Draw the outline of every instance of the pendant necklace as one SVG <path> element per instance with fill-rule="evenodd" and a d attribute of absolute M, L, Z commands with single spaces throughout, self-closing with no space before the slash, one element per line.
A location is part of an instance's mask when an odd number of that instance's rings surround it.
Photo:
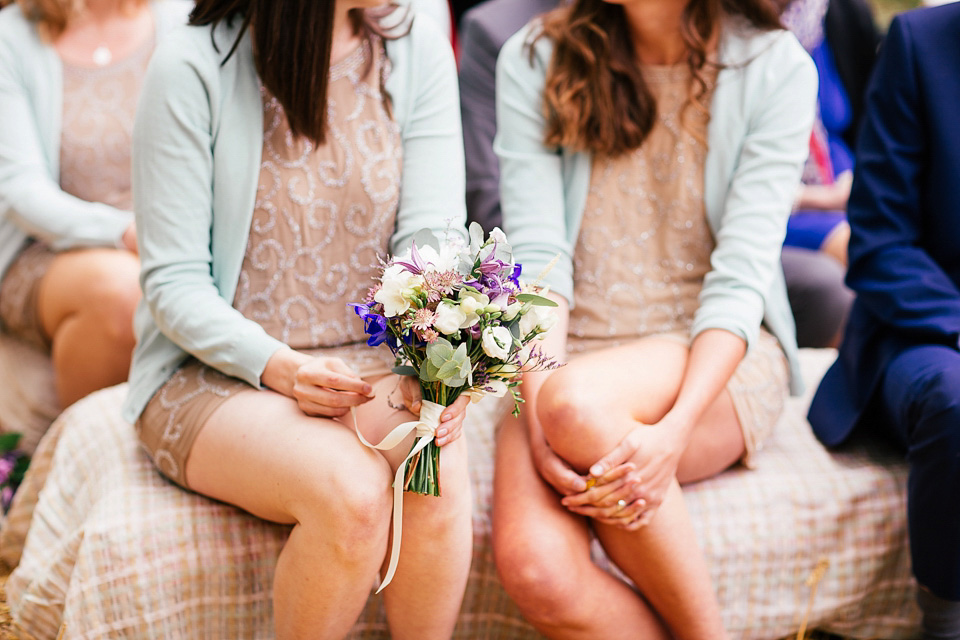
<path fill-rule="evenodd" d="M 112 60 L 112 53 L 106 44 L 101 44 L 96 48 L 95 48 L 92 55 L 92 59 L 95 65 L 99 67 L 103 67 L 109 64 Z"/>

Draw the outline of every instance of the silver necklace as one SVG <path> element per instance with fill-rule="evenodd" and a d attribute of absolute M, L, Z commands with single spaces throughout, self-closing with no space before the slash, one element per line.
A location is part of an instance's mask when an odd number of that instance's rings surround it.
<path fill-rule="evenodd" d="M 99 67 L 103 67 L 107 65 L 112 61 L 113 57 L 111 50 L 107 46 L 106 44 L 101 44 L 95 48 L 92 55 L 92 59 L 95 65 Z"/>

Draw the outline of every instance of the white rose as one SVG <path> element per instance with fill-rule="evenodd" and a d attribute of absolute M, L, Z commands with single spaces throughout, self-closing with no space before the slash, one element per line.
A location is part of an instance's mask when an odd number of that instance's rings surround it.
<path fill-rule="evenodd" d="M 384 305 L 384 316 L 389 317 L 400 315 L 406 312 L 410 306 L 410 298 L 415 295 L 417 286 L 421 283 L 422 278 L 411 273 L 399 266 L 395 265 L 384 270 L 381 287 L 374 296 L 374 300 Z"/>
<path fill-rule="evenodd" d="M 490 395 L 497 397 L 502 397 L 508 392 L 508 385 L 503 381 L 495 378 L 488 381 L 485 386 L 485 391 Z"/>
<path fill-rule="evenodd" d="M 484 353 L 492 358 L 500 360 L 505 360 L 509 357 L 510 349 L 512 345 L 512 336 L 509 330 L 501 326 L 485 328 L 482 333 L 481 343 Z"/>
<path fill-rule="evenodd" d="M 468 328 L 480 321 L 479 314 L 490 302 L 489 298 L 487 295 L 465 290 L 461 290 L 459 296 L 459 306 L 465 315 L 465 319 L 460 328 Z"/>
<path fill-rule="evenodd" d="M 543 333 L 547 331 L 556 324 L 557 320 L 555 314 L 546 307 L 537 306 L 533 306 L 520 318 L 519 327 L 521 336 L 526 336 L 533 332 L 539 333 Z"/>
<path fill-rule="evenodd" d="M 466 316 L 459 306 L 449 301 L 441 301 L 436 310 L 436 314 L 433 325 L 435 329 L 446 335 L 451 335 L 457 332 L 466 320 Z"/>
<path fill-rule="evenodd" d="M 507 306 L 504 310 L 503 315 L 503 319 L 508 322 L 513 320 L 517 315 L 523 307 L 523 303 L 516 301 Z"/>
<path fill-rule="evenodd" d="M 504 379 L 511 379 L 515 377 L 520 373 L 520 369 L 516 364 L 510 363 L 502 363 L 498 364 L 494 364 L 487 369 L 487 373 L 493 376 Z"/>

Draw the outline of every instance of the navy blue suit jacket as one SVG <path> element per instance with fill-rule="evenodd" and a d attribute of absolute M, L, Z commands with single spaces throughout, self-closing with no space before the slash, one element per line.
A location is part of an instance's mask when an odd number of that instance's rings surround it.
<path fill-rule="evenodd" d="M 857 294 L 837 361 L 825 375 L 811 406 L 809 418 L 819 439 L 829 446 L 841 443 L 875 407 L 875 393 L 891 360 L 910 346 L 932 344 L 957 349 L 960 338 L 960 3 L 911 11 L 893 19 L 868 91 L 865 119 L 858 143 L 855 178 L 848 207 L 852 235 L 849 248 L 850 264 L 846 282 Z"/>

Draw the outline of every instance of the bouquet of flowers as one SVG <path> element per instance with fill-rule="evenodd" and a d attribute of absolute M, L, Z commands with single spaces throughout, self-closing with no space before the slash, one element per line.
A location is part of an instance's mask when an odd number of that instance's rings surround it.
<path fill-rule="evenodd" d="M 430 230 L 419 231 L 408 251 L 385 262 L 379 281 L 371 288 L 364 303 L 351 305 L 364 322 L 369 346 L 386 344 L 396 356 L 396 374 L 417 376 L 423 395 L 421 420 L 438 422 L 441 411 L 463 393 L 469 393 L 475 402 L 487 394 L 500 397 L 511 393 L 516 416 L 522 399 L 518 389 L 520 372 L 552 369 L 560 366 L 535 346 L 525 352 L 524 347 L 547 332 L 556 322 L 555 314 L 547 308 L 557 306 L 537 283 L 527 285 L 520 279 L 521 265 L 514 263 L 511 247 L 502 231 L 496 229 L 484 240 L 482 228 L 474 222 L 469 229 L 469 245 L 457 237 L 439 241 Z M 403 484 L 405 491 L 439 496 L 439 449 L 428 432 L 418 438 L 407 464 Z"/>

